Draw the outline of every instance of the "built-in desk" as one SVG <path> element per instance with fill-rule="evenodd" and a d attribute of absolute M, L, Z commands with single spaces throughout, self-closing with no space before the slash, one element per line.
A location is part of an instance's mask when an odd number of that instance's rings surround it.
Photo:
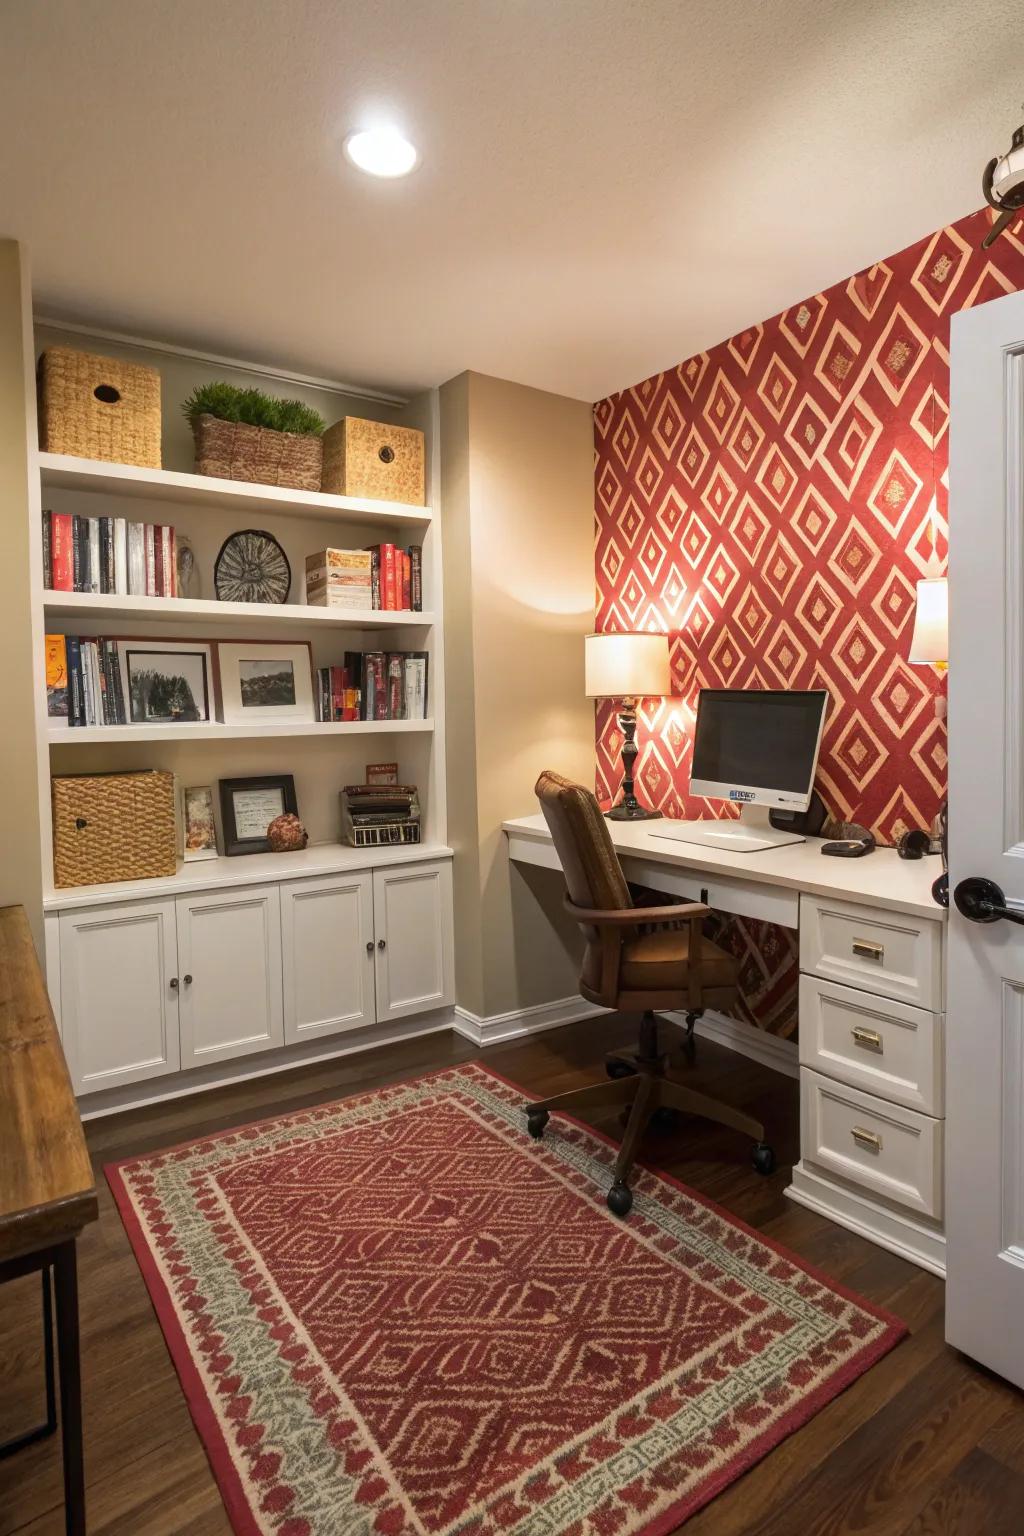
<path fill-rule="evenodd" d="M 788 1195 L 940 1274 L 945 1266 L 942 1226 L 944 1081 L 943 1068 L 945 910 L 932 899 L 931 886 L 940 869 L 937 858 L 902 861 L 893 849 L 880 849 L 858 860 L 822 857 L 820 839 L 754 853 L 739 853 L 657 836 L 658 824 L 607 823 L 627 879 L 682 899 L 701 899 L 716 910 L 799 930 L 799 1072 L 801 1088 L 801 1155 Z M 504 822 L 511 861 L 558 870 L 559 862 L 542 815 Z M 729 1041 L 742 1049 L 744 1026 L 728 1022 Z M 706 1030 L 723 1038 L 723 1021 L 708 1015 Z"/>

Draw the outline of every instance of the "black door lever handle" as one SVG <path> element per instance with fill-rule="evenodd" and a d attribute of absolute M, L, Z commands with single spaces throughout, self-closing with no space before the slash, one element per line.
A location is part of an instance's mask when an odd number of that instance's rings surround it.
<path fill-rule="evenodd" d="M 953 892 L 954 903 L 963 916 L 976 923 L 990 923 L 1004 919 L 1024 926 L 1024 911 L 1008 908 L 1003 891 L 995 882 L 984 877 L 968 877 L 958 883 Z"/>

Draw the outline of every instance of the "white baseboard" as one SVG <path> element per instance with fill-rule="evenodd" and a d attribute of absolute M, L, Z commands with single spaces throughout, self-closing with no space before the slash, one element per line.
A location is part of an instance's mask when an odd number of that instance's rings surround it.
<path fill-rule="evenodd" d="M 799 1078 L 798 1047 L 794 1041 L 786 1040 L 758 1029 L 747 1023 L 709 1009 L 696 1022 L 695 1033 L 795 1079 Z M 658 1014 L 685 1028 L 686 1017 L 684 1011 Z"/>
<path fill-rule="evenodd" d="M 79 1116 L 85 1121 L 209 1091 L 244 1081 L 273 1075 L 303 1066 L 319 1064 L 367 1050 L 449 1030 L 453 1025 L 452 1009 L 445 1009 L 390 1024 L 378 1024 L 353 1032 L 241 1058 L 234 1062 L 208 1066 L 78 1097 Z"/>
<path fill-rule="evenodd" d="M 793 1181 L 785 1192 L 789 1198 L 944 1279 L 946 1274 L 946 1240 L 943 1232 L 924 1224 L 913 1216 L 901 1214 L 862 1192 L 852 1190 L 805 1166 L 802 1161 L 793 1168 Z"/>
<path fill-rule="evenodd" d="M 577 995 L 541 1004 L 486 1017 L 479 1016 L 459 1006 L 455 1008 L 454 1030 L 479 1047 L 515 1039 L 610 1012 Z"/>

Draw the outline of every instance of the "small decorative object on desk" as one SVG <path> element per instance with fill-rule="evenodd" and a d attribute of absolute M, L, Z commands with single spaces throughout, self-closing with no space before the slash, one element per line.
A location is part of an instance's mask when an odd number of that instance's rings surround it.
<path fill-rule="evenodd" d="M 66 347 L 51 347 L 42 352 L 38 373 L 40 444 L 42 451 L 151 468 L 161 468 L 161 380 L 157 369 Z"/>
<path fill-rule="evenodd" d="M 211 786 L 185 787 L 183 794 L 184 845 L 183 854 L 185 862 L 212 859 L 218 857 L 212 790 Z"/>
<path fill-rule="evenodd" d="M 261 725 L 283 720 L 307 723 L 315 721 L 310 642 L 288 644 L 252 642 L 218 642 L 217 650 L 224 722 L 228 724 Z"/>
<path fill-rule="evenodd" d="M 366 785 L 371 786 L 375 785 L 398 786 L 398 766 L 396 762 L 366 764 Z"/>
<path fill-rule="evenodd" d="M 219 381 L 196 388 L 181 407 L 193 430 L 196 474 L 311 491 L 320 491 L 324 422 L 317 412 L 299 401 L 278 399 L 254 388 L 242 389 Z"/>
<path fill-rule="evenodd" d="M 259 529 L 245 529 L 229 536 L 219 551 L 214 567 L 214 585 L 217 599 L 221 601 L 274 603 L 283 605 L 287 600 L 291 583 L 291 568 L 283 548 L 271 534 Z"/>
<path fill-rule="evenodd" d="M 370 499 L 380 499 L 422 506 L 425 500 L 424 459 L 424 434 L 417 429 L 395 426 L 355 417 L 344 417 L 323 433 L 322 489 L 326 492 Z"/>
<path fill-rule="evenodd" d="M 221 780 L 219 784 L 225 853 L 230 856 L 273 851 L 269 838 L 270 825 L 287 814 L 297 819 L 298 813 L 293 775 L 285 774 Z"/>
<path fill-rule="evenodd" d="M 372 556 L 369 550 L 326 549 L 305 558 L 305 599 L 307 605 L 353 610 L 370 610 L 374 605 L 372 601 Z"/>
<path fill-rule="evenodd" d="M 308 832 L 297 816 L 290 813 L 283 813 L 274 819 L 267 828 L 267 839 L 272 852 L 300 851 L 306 848 L 308 841 Z"/>
<path fill-rule="evenodd" d="M 349 785 L 340 792 L 341 816 L 341 842 L 357 848 L 420 843 L 420 811 L 417 786 L 387 785 Z"/>

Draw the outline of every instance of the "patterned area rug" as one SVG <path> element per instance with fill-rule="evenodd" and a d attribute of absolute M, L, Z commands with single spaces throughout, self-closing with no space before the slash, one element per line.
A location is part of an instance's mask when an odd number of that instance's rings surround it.
<path fill-rule="evenodd" d="M 584 1126 L 554 1116 L 540 1144 L 524 1132 L 523 1092 L 475 1064 L 110 1166 L 106 1171 L 236 1532 L 253 1536 L 665 1536 L 821 1407 L 897 1343 L 906 1329 L 666 1177 L 638 1171 L 632 1216 L 624 1223 L 606 1211 L 612 1146 Z"/>

